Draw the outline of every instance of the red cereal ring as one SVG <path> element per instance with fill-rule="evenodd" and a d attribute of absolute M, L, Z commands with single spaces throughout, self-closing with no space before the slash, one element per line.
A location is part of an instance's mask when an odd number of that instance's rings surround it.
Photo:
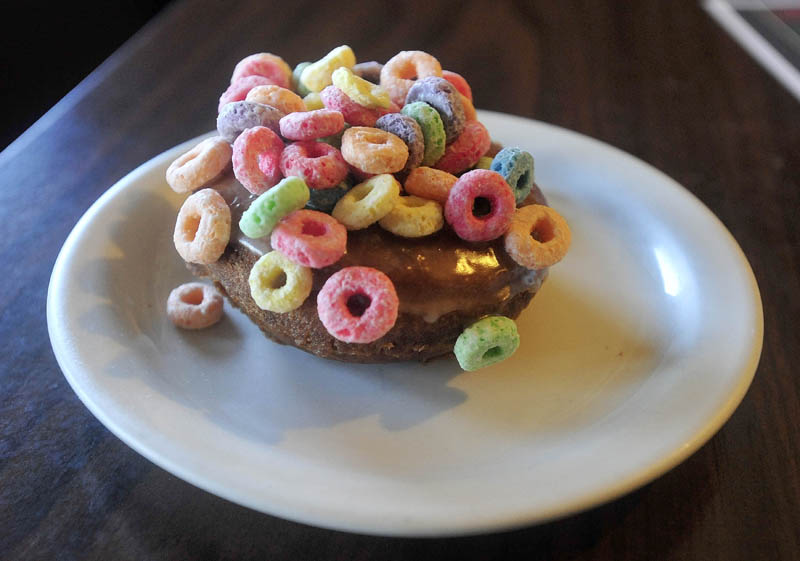
<path fill-rule="evenodd" d="M 348 173 L 348 166 L 339 150 L 332 146 L 323 142 L 307 141 L 299 141 L 286 146 L 280 158 L 280 169 L 285 177 L 296 176 L 302 178 L 311 189 L 324 189 L 334 187 L 344 180 Z"/>
<path fill-rule="evenodd" d="M 437 161 L 434 167 L 452 174 L 457 174 L 473 166 L 490 147 L 491 139 L 488 131 L 483 124 L 475 120 L 470 120 L 465 123 L 464 129 L 458 138 L 446 147 L 444 155 Z"/>
<path fill-rule="evenodd" d="M 232 160 L 234 175 L 247 190 L 256 195 L 261 194 L 278 183 L 282 178 L 280 166 L 281 155 L 284 148 L 283 140 L 268 127 L 259 126 L 244 130 L 236 139 L 233 146 Z"/>
<path fill-rule="evenodd" d="M 340 223 L 329 215 L 318 211 L 302 209 L 295 211 L 284 217 L 272 231 L 270 243 L 273 248 L 279 251 L 293 262 L 306 267 L 315 268 L 322 268 L 332 264 L 339 260 L 345 254 L 347 238 L 346 228 Z"/>
<path fill-rule="evenodd" d="M 348 343 L 369 343 L 378 339 L 387 333 L 394 325 L 397 318 L 399 301 L 393 284 L 387 275 L 376 269 L 358 266 L 344 268 L 330 276 L 319 293 L 317 299 L 317 307 L 319 318 L 329 333 L 335 338 Z"/>
<path fill-rule="evenodd" d="M 252 75 L 257 75 L 265 77 L 272 81 L 269 83 L 285 88 L 290 88 L 291 69 L 288 65 L 281 57 L 268 53 L 257 53 L 246 57 L 236 64 L 231 80 L 231 83 L 235 82 L 244 77 Z"/>
<path fill-rule="evenodd" d="M 354 101 L 338 88 L 334 86 L 328 86 L 320 92 L 320 97 L 325 107 L 328 109 L 341 112 L 346 123 L 355 126 L 363 126 L 374 127 L 377 119 L 386 114 L 399 112 L 399 108 L 396 104 L 392 103 L 389 109 L 377 108 L 370 109 L 362 106 Z"/>
<path fill-rule="evenodd" d="M 468 241 L 487 241 L 495 239 L 504 234 L 509 228 L 516 204 L 514 194 L 501 174 L 489 170 L 478 169 L 463 174 L 450 190 L 445 207 L 445 218 L 459 237 Z"/>
<path fill-rule="evenodd" d="M 202 329 L 215 324 L 221 319 L 223 312 L 223 298 L 220 292 L 212 286 L 196 282 L 191 282 L 178 286 L 170 292 L 167 302 L 167 315 L 174 325 L 186 329 Z"/>
<path fill-rule="evenodd" d="M 275 83 L 270 79 L 264 76 L 250 75 L 238 79 L 229 86 L 222 94 L 219 100 L 218 109 L 218 114 L 226 104 L 232 102 L 245 100 L 246 97 L 250 90 L 258 86 L 265 85 L 269 85 Z"/>
<path fill-rule="evenodd" d="M 473 101 L 473 97 L 471 88 L 465 79 L 460 74 L 446 70 L 442 70 L 442 77 L 452 84 L 455 88 L 471 102 Z"/>
<path fill-rule="evenodd" d="M 341 112 L 327 109 L 290 113 L 281 118 L 279 125 L 281 134 L 285 139 L 306 141 L 331 136 L 340 132 L 344 127 L 344 118 Z"/>

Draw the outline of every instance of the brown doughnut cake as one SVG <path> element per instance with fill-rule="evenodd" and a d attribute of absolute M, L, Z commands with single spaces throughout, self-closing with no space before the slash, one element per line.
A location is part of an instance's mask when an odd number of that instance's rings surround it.
<path fill-rule="evenodd" d="M 229 171 L 209 186 L 221 193 L 231 207 L 232 227 L 229 245 L 218 261 L 206 265 L 188 264 L 194 275 L 210 278 L 226 295 L 231 303 L 241 310 L 270 338 L 279 343 L 291 345 L 321 357 L 350 362 L 381 362 L 411 360 L 425 361 L 452 352 L 455 341 L 465 328 L 485 315 L 500 315 L 515 319 L 532 299 L 547 275 L 547 269 L 531 270 L 516 264 L 504 250 L 502 237 L 491 242 L 467 243 L 460 239 L 448 227 L 427 237 L 415 239 L 402 238 L 385 231 L 376 224 L 365 229 L 348 232 L 347 253 L 330 267 L 313 270 L 313 286 L 311 294 L 299 308 L 286 313 L 275 313 L 260 309 L 251 297 L 248 279 L 251 268 L 259 257 L 270 250 L 268 238 L 253 240 L 242 235 L 238 228 L 239 218 L 255 197 L 241 186 Z M 373 343 L 359 344 L 341 342 L 328 333 L 317 315 L 317 294 L 328 277 L 339 269 L 356 265 L 372 267 L 384 272 L 394 284 L 399 300 L 399 312 L 394 328 Z"/>

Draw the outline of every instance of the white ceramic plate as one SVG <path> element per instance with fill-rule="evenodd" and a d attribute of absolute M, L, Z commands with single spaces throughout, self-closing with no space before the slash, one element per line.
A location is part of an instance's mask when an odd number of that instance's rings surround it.
<path fill-rule="evenodd" d="M 244 316 L 229 307 L 222 323 L 204 332 L 181 332 L 169 323 L 163 311 L 169 290 L 191 278 L 172 246 L 172 229 L 181 198 L 170 191 L 163 179 L 167 165 L 196 141 L 179 146 L 142 165 L 112 187 L 86 212 L 66 241 L 55 265 L 49 289 L 47 315 L 52 346 L 68 381 L 87 407 L 117 436 L 158 465 L 201 488 L 251 508 L 290 519 L 332 528 L 388 535 L 451 535 L 504 529 L 562 516 L 619 496 L 651 480 L 685 459 L 719 429 L 742 399 L 756 369 L 762 342 L 762 311 L 757 285 L 744 255 L 718 219 L 692 195 L 654 168 L 605 144 L 567 130 L 516 117 L 482 111 L 481 118 L 499 142 L 524 148 L 535 154 L 537 181 L 573 229 L 573 246 L 518 322 L 523 346 L 511 359 L 483 371 L 464 373 L 451 358 L 429 364 L 349 365 L 328 361 L 268 341 Z"/>

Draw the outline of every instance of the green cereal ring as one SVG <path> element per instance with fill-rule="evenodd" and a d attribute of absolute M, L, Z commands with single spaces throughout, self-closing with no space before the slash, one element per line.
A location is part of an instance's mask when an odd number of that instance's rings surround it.
<path fill-rule="evenodd" d="M 493 161 L 493 157 L 483 156 L 478 161 L 475 165 L 473 169 L 490 169 Z"/>
<path fill-rule="evenodd" d="M 312 63 L 310 62 L 300 62 L 294 69 L 292 75 L 291 84 L 294 90 L 300 97 L 304 97 L 312 92 L 301 82 L 300 77 L 304 69 Z"/>
<path fill-rule="evenodd" d="M 465 329 L 458 338 L 454 347 L 454 353 L 461 367 L 468 371 L 474 371 L 504 360 L 513 354 L 518 347 L 520 341 L 515 322 L 505 316 L 488 316 L 474 323 Z"/>
<path fill-rule="evenodd" d="M 404 106 L 401 111 L 404 114 L 411 117 L 416 120 L 422 129 L 425 145 L 423 160 L 420 165 L 425 166 L 431 166 L 437 162 L 442 156 L 445 150 L 445 132 L 442 120 L 438 112 L 427 103 L 419 101 Z"/>
<path fill-rule="evenodd" d="M 239 223 L 240 231 L 250 238 L 259 238 L 269 235 L 279 220 L 293 211 L 303 208 L 309 199 L 310 193 L 306 184 L 301 178 L 292 176 L 284 179 L 254 200 L 243 214 Z"/>
<path fill-rule="evenodd" d="M 278 251 L 272 251 L 263 255 L 253 266 L 250 272 L 248 281 L 250 288 L 251 296 L 259 308 L 277 313 L 284 313 L 298 308 L 308 297 L 312 288 L 312 280 L 313 276 L 310 268 L 295 263 Z"/>

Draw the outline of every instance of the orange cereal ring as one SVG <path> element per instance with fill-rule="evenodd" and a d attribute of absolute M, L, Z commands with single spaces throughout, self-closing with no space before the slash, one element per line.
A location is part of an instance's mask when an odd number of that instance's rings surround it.
<path fill-rule="evenodd" d="M 221 195 L 213 189 L 207 188 L 196 192 L 188 197 L 184 202 L 178 214 L 173 238 L 176 249 L 185 262 L 203 264 L 209 264 L 217 261 L 224 251 L 228 243 L 231 229 L 231 214 L 229 206 Z"/>
<path fill-rule="evenodd" d="M 404 183 L 404 190 L 408 193 L 423 198 L 436 201 L 442 204 L 446 203 L 450 190 L 459 178 L 445 171 L 423 166 L 414 169 L 410 172 Z"/>
<path fill-rule="evenodd" d="M 464 109 L 465 117 L 467 121 L 472 121 L 477 120 L 477 113 L 472 101 L 467 97 L 462 94 L 459 94 Z"/>
<path fill-rule="evenodd" d="M 263 85 L 255 87 L 248 92 L 245 100 L 255 102 L 274 107 L 285 114 L 307 110 L 302 98 L 290 90 L 276 85 Z"/>
<path fill-rule="evenodd" d="M 405 165 L 409 155 L 408 148 L 404 141 L 395 135 L 379 129 L 368 127 L 351 127 L 345 131 L 342 137 L 341 152 L 345 160 L 353 166 L 367 173 L 373 174 L 394 173 L 400 171 Z"/>
<path fill-rule="evenodd" d="M 181 285 L 171 291 L 167 301 L 167 315 L 173 324 L 184 329 L 203 329 L 215 324 L 221 319 L 223 312 L 223 297 L 219 290 L 210 285 L 197 282 L 189 282 Z"/>
<path fill-rule="evenodd" d="M 227 167 L 231 160 L 232 150 L 227 141 L 220 136 L 215 136 L 204 140 L 198 144 L 189 151 L 178 158 L 169 166 L 166 172 L 166 181 L 175 192 L 180 193 L 191 192 L 207 183 L 218 175 Z"/>
<path fill-rule="evenodd" d="M 547 206 L 536 204 L 518 208 L 512 218 L 510 227 L 505 235 L 504 244 L 506 251 L 515 262 L 529 269 L 541 269 L 553 265 L 562 259 L 567 252 L 571 241 L 571 232 L 565 219 L 553 209 Z"/>
<path fill-rule="evenodd" d="M 422 51 L 401 51 L 389 60 L 383 67 L 380 74 L 380 84 L 389 94 L 392 101 L 400 107 L 404 105 L 408 91 L 417 79 L 433 76 L 442 77 L 442 68 L 438 60 L 429 54 Z"/>

